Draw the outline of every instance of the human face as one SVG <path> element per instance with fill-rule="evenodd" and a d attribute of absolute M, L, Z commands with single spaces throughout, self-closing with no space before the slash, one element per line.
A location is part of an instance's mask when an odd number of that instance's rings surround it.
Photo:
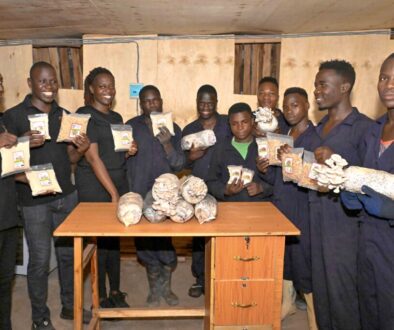
<path fill-rule="evenodd" d="M 229 121 L 231 130 L 237 142 L 248 142 L 251 140 L 252 136 L 254 121 L 251 115 L 247 112 L 240 112 L 234 114 L 230 116 Z"/>
<path fill-rule="evenodd" d="M 315 87 L 314 93 L 315 97 L 319 110 L 323 110 L 330 109 L 335 107 L 342 101 L 345 89 L 343 89 L 345 83 L 342 77 L 333 70 L 329 69 L 323 69 L 318 72 L 316 76 L 314 85 Z"/>
<path fill-rule="evenodd" d="M 100 108 L 104 108 L 109 109 L 113 101 L 116 94 L 115 84 L 114 77 L 107 73 L 101 73 L 96 76 L 89 88 L 90 91 L 93 96 L 93 106 Z"/>
<path fill-rule="evenodd" d="M 307 119 L 308 115 L 309 104 L 305 97 L 297 93 L 293 93 L 295 94 L 290 94 L 285 97 L 283 101 L 283 113 L 286 120 L 291 126 L 295 126 L 303 120 Z"/>
<path fill-rule="evenodd" d="M 4 93 L 3 78 L 3 77 L 0 73 L 0 97 L 2 97 Z"/>
<path fill-rule="evenodd" d="M 199 95 L 198 94 L 197 103 L 197 111 L 200 118 L 205 119 L 209 119 L 215 115 L 216 113 L 217 102 L 217 98 L 215 95 L 208 93 L 204 93 Z"/>
<path fill-rule="evenodd" d="M 145 115 L 149 115 L 154 112 L 162 112 L 162 107 L 163 103 L 162 99 L 157 91 L 153 90 L 149 90 L 145 91 L 140 99 L 140 106 L 142 110 Z"/>
<path fill-rule="evenodd" d="M 380 99 L 382 103 L 386 106 L 388 110 L 394 110 L 394 58 L 390 58 L 383 63 L 380 71 L 378 83 L 377 87 Z"/>
<path fill-rule="evenodd" d="M 30 88 L 32 93 L 32 97 L 35 102 L 40 102 L 46 104 L 52 103 L 57 95 L 58 89 L 58 83 L 55 70 L 50 67 L 39 67 L 32 71 L 32 76 L 28 80 L 28 84 Z"/>
<path fill-rule="evenodd" d="M 279 94 L 278 89 L 276 85 L 270 82 L 266 82 L 259 85 L 258 89 L 257 94 L 258 103 L 259 107 L 267 107 L 273 110 L 273 109 L 277 108 L 277 106 L 279 98 Z"/>

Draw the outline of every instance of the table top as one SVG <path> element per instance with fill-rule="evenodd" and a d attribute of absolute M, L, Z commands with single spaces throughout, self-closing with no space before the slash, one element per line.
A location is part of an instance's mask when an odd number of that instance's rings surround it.
<path fill-rule="evenodd" d="M 218 206 L 218 216 L 214 221 L 200 224 L 195 217 L 185 223 L 176 223 L 168 219 L 162 223 L 152 224 L 143 217 L 139 223 L 126 228 L 116 217 L 117 203 L 80 203 L 54 232 L 55 236 L 97 237 L 104 236 L 124 236 L 139 237 L 150 236 L 154 237 L 167 236 L 179 237 L 198 236 L 206 237 L 229 236 L 250 236 L 283 235 L 299 235 L 300 231 L 271 203 L 267 202 L 220 202 Z"/>

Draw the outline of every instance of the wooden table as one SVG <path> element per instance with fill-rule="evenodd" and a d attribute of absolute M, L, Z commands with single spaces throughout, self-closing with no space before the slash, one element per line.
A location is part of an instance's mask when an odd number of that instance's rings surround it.
<path fill-rule="evenodd" d="M 170 220 L 157 224 L 152 224 L 143 218 L 138 224 L 126 227 L 116 219 L 116 204 L 108 203 L 80 203 L 54 233 L 55 236 L 65 236 L 74 237 L 74 329 L 79 330 L 83 329 L 82 319 L 83 301 L 83 270 L 91 259 L 91 270 L 93 309 L 93 317 L 88 329 L 100 329 L 100 318 L 122 318 L 203 317 L 205 330 L 234 329 L 280 329 L 284 243 L 286 235 L 299 235 L 299 230 L 291 223 L 270 203 L 235 203 L 230 202 L 218 204 L 218 216 L 215 221 L 201 225 L 195 218 L 184 224 L 175 223 Z M 157 308 L 103 309 L 99 308 L 97 259 L 97 251 L 95 241 L 84 248 L 83 238 L 95 238 L 104 236 L 133 237 L 159 237 L 163 236 L 182 237 L 200 236 L 206 238 L 206 263 L 205 306 L 201 308 Z"/>

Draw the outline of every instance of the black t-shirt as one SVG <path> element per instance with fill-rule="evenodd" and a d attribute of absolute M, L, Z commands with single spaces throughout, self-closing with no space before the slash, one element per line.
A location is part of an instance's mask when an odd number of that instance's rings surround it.
<path fill-rule="evenodd" d="M 22 206 L 30 206 L 39 205 L 51 202 L 67 195 L 74 191 L 75 189 L 71 182 L 71 166 L 67 150 L 68 144 L 64 142 L 56 142 L 59 133 L 61 121 L 64 109 L 59 106 L 56 102 L 52 102 L 52 110 L 48 113 L 49 131 L 52 140 L 46 140 L 43 146 L 30 149 L 30 162 L 31 166 L 49 163 L 52 163 L 56 176 L 63 193 L 54 195 L 32 196 L 32 192 L 28 184 L 21 183 L 17 183 L 18 198 Z M 3 117 L 6 128 L 11 133 L 20 137 L 26 132 L 30 130 L 30 123 L 28 119 L 28 115 L 43 113 L 31 104 L 31 95 L 27 95 L 23 102 L 5 112 Z"/>
<path fill-rule="evenodd" d="M 86 106 L 78 109 L 76 113 L 85 114 L 90 114 L 91 117 L 89 121 L 87 133 L 91 143 L 97 143 L 98 145 L 99 155 L 105 166 L 108 171 L 115 170 L 125 169 L 125 152 L 115 152 L 114 147 L 115 149 L 113 137 L 110 125 L 113 124 L 124 124 L 121 115 L 113 111 L 111 111 L 107 114 L 102 113 L 91 106 Z M 78 167 L 81 167 L 91 169 L 89 164 L 84 157 L 78 162 Z"/>
<path fill-rule="evenodd" d="M 16 192 L 15 188 L 14 175 L 3 178 L 0 178 L 0 231 L 3 230 L 17 226 L 17 219 L 16 196 Z M 4 133 L 4 126 L 2 118 L 2 114 L 0 114 L 0 133 Z M 2 170 L 1 159 L 1 154 L 0 157 L 0 174 Z"/>

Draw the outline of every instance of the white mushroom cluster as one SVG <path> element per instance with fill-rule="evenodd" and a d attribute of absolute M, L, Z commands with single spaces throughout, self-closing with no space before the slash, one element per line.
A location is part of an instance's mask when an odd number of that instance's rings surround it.
<path fill-rule="evenodd" d="M 148 221 L 152 223 L 158 223 L 162 222 L 166 219 L 166 215 L 162 213 L 160 213 L 153 208 L 153 204 L 154 200 L 152 195 L 152 191 L 149 191 L 146 196 L 144 200 L 143 209 L 143 214 Z"/>
<path fill-rule="evenodd" d="M 262 132 L 274 132 L 278 126 L 278 122 L 273 112 L 270 108 L 266 107 L 259 107 L 254 113 L 256 118 L 255 119 L 255 120 L 257 124 L 257 128 Z"/>
<path fill-rule="evenodd" d="M 117 216 L 120 222 L 127 226 L 138 223 L 140 220 L 142 215 L 143 201 L 142 197 L 138 194 L 133 192 L 128 192 L 120 197 L 118 204 L 117 212 Z"/>
<path fill-rule="evenodd" d="M 208 190 L 207 186 L 204 181 L 200 178 L 190 175 L 185 178 L 181 184 L 180 189 L 182 197 L 189 203 L 194 204 L 198 203 L 199 202 L 204 199 L 204 198 L 207 194 Z"/>
<path fill-rule="evenodd" d="M 315 170 L 317 173 L 317 178 L 319 186 L 325 187 L 337 193 L 339 193 L 341 189 L 344 190 L 357 193 L 362 193 L 361 188 L 364 184 L 368 186 L 380 193 L 385 195 L 390 198 L 394 199 L 394 175 L 386 172 L 362 167 L 352 166 L 345 168 L 344 167 L 348 165 L 347 161 L 337 154 L 333 154 L 326 162 L 327 166 L 323 166 Z"/>
<path fill-rule="evenodd" d="M 214 145 L 216 142 L 216 137 L 213 130 L 209 129 L 205 130 L 203 130 L 199 132 L 187 135 L 182 138 L 181 142 L 181 146 L 182 150 L 190 150 L 194 145 L 194 148 L 207 148 Z"/>
<path fill-rule="evenodd" d="M 169 173 L 165 173 L 156 178 L 155 182 L 152 188 L 152 194 L 154 201 L 152 205 L 153 209 L 157 211 L 161 215 L 171 216 L 175 215 L 176 209 L 176 205 L 180 197 L 179 194 L 180 182 L 177 176 L 173 174 Z"/>
<path fill-rule="evenodd" d="M 215 198 L 211 195 L 207 194 L 205 198 L 201 201 L 195 205 L 195 215 L 198 220 L 200 224 L 207 222 L 209 222 L 215 219 L 217 214 L 217 202 Z"/>

